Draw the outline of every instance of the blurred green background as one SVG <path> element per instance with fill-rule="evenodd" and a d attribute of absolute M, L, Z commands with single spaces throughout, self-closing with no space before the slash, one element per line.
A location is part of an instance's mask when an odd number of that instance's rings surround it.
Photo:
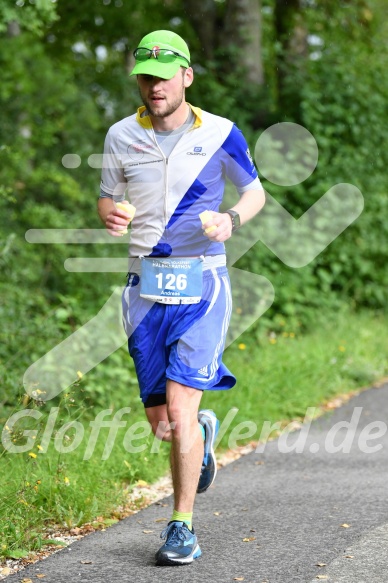
<path fill-rule="evenodd" d="M 133 406 L 133 414 L 143 418 L 133 368 L 124 346 L 99 366 L 67 394 L 46 405 L 28 400 L 23 391 L 22 377 L 29 365 L 95 315 L 118 285 L 124 285 L 124 274 L 66 272 L 63 263 L 68 256 L 115 257 L 126 256 L 125 246 L 95 245 L 32 245 L 25 241 L 25 231 L 34 228 L 101 228 L 96 209 L 101 171 L 89 167 L 88 156 L 101 152 L 108 126 L 133 113 L 140 103 L 135 80 L 127 76 L 133 65 L 132 52 L 143 35 L 152 30 L 168 28 L 185 37 L 190 47 L 196 80 L 187 93 L 188 102 L 234 121 L 243 130 L 252 152 L 263 130 L 276 123 L 286 121 L 301 124 L 315 136 L 319 149 L 318 167 L 306 181 L 294 187 L 280 187 L 261 178 L 266 189 L 297 219 L 335 183 L 350 182 L 362 191 L 366 205 L 360 217 L 306 267 L 290 269 L 259 241 L 237 262 L 239 267 L 267 277 L 273 284 L 276 296 L 272 307 L 225 353 L 232 366 L 242 366 L 241 385 L 246 392 L 246 415 L 292 417 L 334 393 L 371 381 L 387 372 L 386 308 L 388 297 L 388 188 L 386 135 L 388 127 L 388 24 L 385 0 L 176 0 L 135 2 L 131 0 L 0 0 L 0 298 L 0 424 L 21 407 L 36 407 L 47 413 L 52 405 L 60 406 L 63 419 L 92 419 L 103 407 Z M 291 403 L 284 386 L 292 390 L 318 381 L 309 376 L 316 363 L 309 338 L 318 356 L 326 354 L 317 370 L 326 371 L 328 362 L 341 368 L 319 392 Z M 48 512 L 48 518 L 65 521 L 66 507 L 60 497 L 70 492 L 57 476 L 65 471 L 59 462 L 41 471 L 55 476 L 62 488 L 30 503 Z M 161 472 L 141 456 L 122 466 L 111 479 L 131 483 L 139 478 L 153 479 Z M 22 457 L 3 453 L 5 491 L 21 493 L 24 469 L 9 478 Z M 75 525 L 102 510 L 86 493 L 85 502 L 68 522 Z M 344 361 L 345 344 L 358 336 L 361 343 L 350 361 Z M 79 168 L 65 169 L 61 158 L 68 153 L 80 156 Z M 259 356 L 278 342 L 279 353 L 272 360 Z M 281 374 L 266 385 L 266 366 L 271 373 L 278 362 Z M 265 384 L 266 411 L 260 403 L 260 393 L 251 388 Z M 90 491 L 95 491 L 95 475 L 98 459 L 90 476 Z M 304 374 L 290 378 L 288 363 Z M 209 396 L 208 404 L 216 407 L 221 396 Z M 236 404 L 229 393 L 223 411 Z M 291 338 L 295 339 L 294 348 L 279 348 Z M 294 336 L 307 337 L 303 351 Z M 107 487 L 102 489 L 101 500 L 112 485 L 105 476 Z M 14 535 L 9 534 L 12 548 L 19 548 Z M 272 397 L 281 406 L 267 409 Z M 167 453 L 161 456 L 161 469 L 166 467 Z M 25 520 L 26 504 L 18 520 Z M 23 548 L 39 544 L 35 543 L 20 543 Z"/>
<path fill-rule="evenodd" d="M 388 272 L 386 265 L 388 246 L 388 149 L 386 145 L 388 114 L 388 23 L 383 0 L 330 1 L 298 0 L 195 1 L 139 2 L 120 0 L 53 1 L 49 0 L 2 0 L 0 7 L 0 215 L 1 325 L 2 389 L 0 405 L 14 404 L 23 371 L 49 348 L 95 314 L 102 307 L 114 286 L 123 284 L 124 275 L 68 273 L 62 263 L 69 256 L 125 256 L 124 246 L 31 245 L 23 237 L 30 228 L 97 228 L 101 226 L 95 210 L 101 172 L 88 166 L 88 155 L 101 152 L 108 126 L 133 112 L 140 103 L 135 80 L 128 77 L 136 44 L 145 33 L 156 28 L 170 28 L 188 39 L 196 80 L 188 92 L 188 100 L 204 109 L 231 118 L 244 131 L 252 152 L 261 133 L 273 123 L 292 120 L 310 130 L 319 145 L 319 166 L 306 181 L 294 187 L 282 187 L 263 181 L 265 188 L 297 219 L 334 184 L 348 181 L 361 189 L 366 203 L 361 217 L 305 268 L 289 268 L 259 241 L 239 262 L 237 266 L 268 277 L 276 291 L 275 303 L 255 327 L 273 328 L 275 313 L 300 320 L 306 328 L 313 325 L 317 310 L 337 310 L 340 304 L 383 311 L 388 300 Z M 61 164 L 63 155 L 78 154 L 82 161 L 78 168 L 68 169 Z"/>

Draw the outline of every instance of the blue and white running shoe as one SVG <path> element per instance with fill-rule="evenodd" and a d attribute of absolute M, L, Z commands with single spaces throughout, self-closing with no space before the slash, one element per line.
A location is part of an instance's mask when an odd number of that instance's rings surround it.
<path fill-rule="evenodd" d="M 204 455 L 200 477 L 197 489 L 197 493 L 203 493 L 210 487 L 216 477 L 217 469 L 217 465 L 214 450 L 214 444 L 219 428 L 219 422 L 215 414 L 212 410 L 208 409 L 209 410 L 200 410 L 198 413 L 198 421 L 204 428 L 205 432 L 204 451 Z"/>
<path fill-rule="evenodd" d="M 185 522 L 175 521 L 170 521 L 165 529 L 161 532 L 161 538 L 166 538 L 166 541 L 163 545 L 157 552 L 155 556 L 157 566 L 179 565 L 184 565 L 192 562 L 202 554 L 201 550 L 198 544 L 197 537 L 194 532 L 194 529 L 190 530 Z"/>

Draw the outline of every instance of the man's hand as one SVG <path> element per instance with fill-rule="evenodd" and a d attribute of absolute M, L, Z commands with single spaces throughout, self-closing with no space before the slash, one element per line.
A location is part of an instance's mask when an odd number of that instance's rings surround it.
<path fill-rule="evenodd" d="M 232 223 L 231 216 L 227 213 L 220 213 L 213 211 L 206 211 L 211 217 L 206 222 L 201 225 L 204 231 L 204 235 L 208 237 L 212 241 L 219 242 L 223 242 L 230 238 L 232 234 Z"/>
<path fill-rule="evenodd" d="M 232 234 L 232 217 L 227 213 L 220 213 L 208 210 L 200 213 L 204 235 L 208 237 L 211 241 L 223 242 L 230 238 Z M 238 203 L 231 208 L 239 214 L 240 218 L 240 224 L 242 225 L 258 213 L 264 205 L 265 201 L 265 195 L 264 190 L 248 190 L 243 193 Z"/>
<path fill-rule="evenodd" d="M 101 220 L 105 225 L 109 234 L 116 237 L 122 236 L 126 233 L 129 222 L 133 219 L 135 208 L 127 203 L 125 206 L 128 206 L 128 211 L 123 210 L 124 208 L 124 203 L 117 203 L 117 207 L 111 198 L 100 198 L 98 202 L 98 209 Z"/>

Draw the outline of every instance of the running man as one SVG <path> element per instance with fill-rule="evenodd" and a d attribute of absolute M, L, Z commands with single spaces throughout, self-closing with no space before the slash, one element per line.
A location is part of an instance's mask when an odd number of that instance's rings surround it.
<path fill-rule="evenodd" d="M 123 295 L 123 319 L 128 338 L 129 351 L 134 361 L 145 412 L 154 433 L 158 438 L 171 443 L 171 466 L 174 494 L 174 509 L 171 519 L 161 536 L 166 541 L 156 554 L 156 565 L 180 565 L 190 563 L 202 554 L 191 522 L 196 492 L 206 492 L 216 476 L 214 445 L 219 423 L 212 410 L 198 410 L 204 390 L 230 390 L 237 381 L 221 360 L 232 306 L 224 243 L 242 225 L 261 210 L 265 197 L 245 139 L 233 122 L 206 112 L 186 102 L 185 91 L 193 82 L 194 75 L 186 42 L 174 32 L 159 30 L 145 36 L 134 51 L 135 65 L 130 75 L 136 75 L 142 105 L 137 112 L 113 125 L 107 133 L 98 212 L 110 235 L 121 236 L 131 219 L 128 280 Z M 240 196 L 237 203 L 226 212 L 220 213 L 226 177 L 234 183 Z M 115 205 L 125 199 L 137 209 L 126 212 Z"/>

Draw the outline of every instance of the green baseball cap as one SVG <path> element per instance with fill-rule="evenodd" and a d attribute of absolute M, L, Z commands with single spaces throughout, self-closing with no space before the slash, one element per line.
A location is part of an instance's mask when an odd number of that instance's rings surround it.
<path fill-rule="evenodd" d="M 186 68 L 190 66 L 190 53 L 186 42 L 177 34 L 171 31 L 165 30 L 159 30 L 150 33 L 143 37 L 134 53 L 136 64 L 130 75 L 142 74 L 146 74 L 166 79 L 173 78 L 181 66 Z M 140 49 L 149 49 L 149 53 L 145 50 Z M 163 51 L 171 51 L 171 53 Z"/>

